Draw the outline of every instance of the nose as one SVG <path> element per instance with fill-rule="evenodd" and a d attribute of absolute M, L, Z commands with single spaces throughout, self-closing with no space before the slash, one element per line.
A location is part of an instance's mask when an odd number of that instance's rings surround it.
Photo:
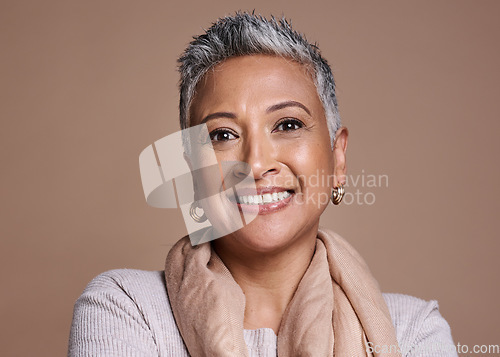
<path fill-rule="evenodd" d="M 277 149 L 269 136 L 262 133 L 249 133 L 244 139 L 242 143 L 241 161 L 245 162 L 252 171 L 253 177 L 256 181 L 270 177 L 279 173 L 281 167 L 277 158 Z"/>

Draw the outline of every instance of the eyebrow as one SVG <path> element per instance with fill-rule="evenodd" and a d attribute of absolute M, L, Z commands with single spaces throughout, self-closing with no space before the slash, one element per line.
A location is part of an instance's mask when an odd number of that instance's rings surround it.
<path fill-rule="evenodd" d="M 212 119 L 219 118 L 223 118 L 236 119 L 236 115 L 234 113 L 226 112 L 217 112 L 208 115 L 204 117 L 200 124 L 202 124 Z"/>
<path fill-rule="evenodd" d="M 269 113 L 290 107 L 297 107 L 303 109 L 308 115 L 312 115 L 306 106 L 301 103 L 296 101 L 291 100 L 275 104 L 271 106 L 266 109 L 266 113 Z M 229 112 L 216 112 L 208 115 L 204 117 L 200 123 L 201 124 L 213 119 L 218 118 L 223 118 L 236 119 L 236 114 Z"/>
<path fill-rule="evenodd" d="M 273 105 L 267 108 L 266 111 L 268 113 L 280 110 L 285 108 L 292 107 L 298 107 L 302 109 L 309 115 L 311 115 L 310 111 L 309 110 L 306 106 L 299 102 L 291 100 L 292 101 L 287 101 L 276 104 Z"/>

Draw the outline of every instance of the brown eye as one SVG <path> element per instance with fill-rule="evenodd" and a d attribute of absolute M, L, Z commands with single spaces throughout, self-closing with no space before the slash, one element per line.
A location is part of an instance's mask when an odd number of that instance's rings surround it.
<path fill-rule="evenodd" d="M 285 119 L 279 123 L 274 131 L 281 131 L 288 132 L 297 130 L 303 127 L 304 125 L 301 121 L 294 119 Z"/>
<path fill-rule="evenodd" d="M 213 142 L 222 142 L 236 139 L 236 137 L 234 134 L 227 130 L 221 129 L 217 129 L 210 133 L 210 137 Z"/>

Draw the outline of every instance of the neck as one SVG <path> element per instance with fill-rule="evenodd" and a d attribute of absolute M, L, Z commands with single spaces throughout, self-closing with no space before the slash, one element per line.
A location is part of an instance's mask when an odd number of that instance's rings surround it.
<path fill-rule="evenodd" d="M 317 225 L 306 234 L 296 239 L 287 247 L 271 252 L 255 252 L 239 249 L 232 249 L 224 244 L 223 240 L 213 242 L 216 251 L 246 296 L 244 325 L 245 329 L 272 328 L 277 335 L 280 323 L 285 310 L 292 298 L 301 280 L 309 265 L 315 250 L 317 230 Z"/>

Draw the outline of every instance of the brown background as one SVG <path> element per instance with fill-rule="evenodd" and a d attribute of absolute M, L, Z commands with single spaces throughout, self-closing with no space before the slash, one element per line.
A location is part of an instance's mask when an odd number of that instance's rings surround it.
<path fill-rule="evenodd" d="M 148 144 L 178 129 L 176 58 L 191 38 L 218 17 L 240 9 L 291 17 L 294 27 L 319 43 L 336 76 L 342 118 L 351 133 L 348 151 L 349 169 L 351 175 L 389 175 L 388 188 L 348 187 L 349 192 L 375 193 L 375 204 L 345 204 L 327 209 L 322 223 L 346 237 L 366 259 L 385 292 L 403 293 L 439 301 L 441 312 L 450 323 L 455 341 L 464 344 L 500 344 L 499 236 L 498 231 L 500 192 L 498 104 L 500 100 L 500 2 L 496 0 L 460 1 L 425 0 L 403 1 L 282 1 L 274 2 L 204 1 L 171 3 L 164 1 L 1 1 L 0 7 L 1 223 L 0 347 L 4 356 L 65 355 L 73 304 L 91 278 L 106 270 L 116 268 L 162 269 L 168 248 L 185 233 L 179 211 L 148 208 L 143 196 L 138 167 L 138 155 Z"/>

